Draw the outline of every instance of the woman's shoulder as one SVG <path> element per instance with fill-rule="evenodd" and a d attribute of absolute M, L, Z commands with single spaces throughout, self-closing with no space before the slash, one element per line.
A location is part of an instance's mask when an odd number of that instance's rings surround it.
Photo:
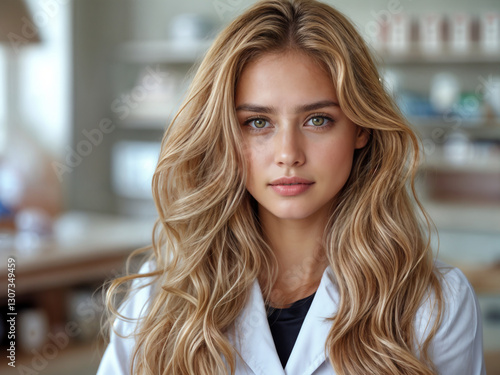
<path fill-rule="evenodd" d="M 449 324 L 455 319 L 466 318 L 475 320 L 479 319 L 477 298 L 473 288 L 463 272 L 457 267 L 451 266 L 440 260 L 435 260 L 435 272 L 441 285 L 443 300 L 443 307 L 442 324 Z M 422 303 L 417 313 L 417 317 L 426 318 L 436 317 L 436 300 L 434 291 L 430 291 Z"/>
<path fill-rule="evenodd" d="M 450 265 L 438 259 L 435 262 L 435 269 L 440 277 L 441 284 L 444 292 L 449 293 L 449 295 L 454 302 L 454 298 L 460 296 L 473 294 L 473 288 L 464 274 L 459 268 Z"/>
<path fill-rule="evenodd" d="M 443 300 L 443 308 L 440 325 L 432 341 L 431 348 L 431 357 L 442 374 L 466 374 L 477 375 L 484 374 L 482 332 L 482 320 L 478 300 L 473 288 L 462 271 L 437 259 L 435 263 L 435 271 L 441 284 Z M 423 302 L 417 313 L 416 320 L 416 333 L 420 345 L 427 338 L 437 317 L 437 306 L 434 292 L 431 292 Z"/>
<path fill-rule="evenodd" d="M 481 317 L 478 300 L 475 291 L 465 275 L 459 268 L 451 266 L 438 259 L 435 263 L 435 269 L 441 284 L 444 304 L 443 324 L 447 325 L 454 324 L 463 320 L 467 322 L 469 326 L 476 323 L 480 323 Z"/>
<path fill-rule="evenodd" d="M 137 274 L 145 277 L 134 278 L 130 285 L 129 293 L 118 309 L 118 311 L 121 316 L 117 316 L 113 323 L 113 328 L 110 333 L 110 341 L 103 356 L 98 370 L 97 375 L 120 374 L 130 374 L 130 365 L 131 355 L 135 344 L 134 333 L 140 322 L 142 316 L 144 316 L 153 297 L 153 288 L 155 287 L 154 278 L 146 275 L 152 272 L 156 269 L 154 261 L 146 261 L 140 268 Z"/>

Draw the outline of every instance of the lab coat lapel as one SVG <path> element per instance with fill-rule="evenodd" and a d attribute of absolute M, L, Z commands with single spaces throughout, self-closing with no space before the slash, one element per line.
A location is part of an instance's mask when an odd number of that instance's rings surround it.
<path fill-rule="evenodd" d="M 337 311 L 339 297 L 337 289 L 334 283 L 335 278 L 332 270 L 329 265 L 323 274 L 320 284 L 305 318 L 285 368 L 286 375 L 307 375 L 311 374 L 326 360 L 325 349 L 326 340 L 332 324 L 332 321 L 325 321 L 325 318 L 330 317 Z"/>
<path fill-rule="evenodd" d="M 255 280 L 251 291 L 249 300 L 244 309 L 237 318 L 228 338 L 239 351 L 243 359 L 250 369 L 257 375 L 285 375 L 285 373 L 276 350 L 268 322 L 261 290 L 257 280 Z"/>

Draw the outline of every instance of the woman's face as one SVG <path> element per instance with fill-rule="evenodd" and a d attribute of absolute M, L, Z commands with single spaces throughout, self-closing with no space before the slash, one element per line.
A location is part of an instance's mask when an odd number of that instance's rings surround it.
<path fill-rule="evenodd" d="M 247 189 L 259 204 L 259 215 L 269 214 L 281 219 L 312 219 L 318 215 L 327 216 L 331 202 L 347 181 L 352 166 L 354 150 L 366 146 L 368 135 L 346 117 L 339 106 L 334 85 L 326 72 L 307 55 L 295 53 L 282 54 L 268 54 L 248 64 L 243 71 L 236 88 L 236 110 L 242 133 L 248 170 Z"/>

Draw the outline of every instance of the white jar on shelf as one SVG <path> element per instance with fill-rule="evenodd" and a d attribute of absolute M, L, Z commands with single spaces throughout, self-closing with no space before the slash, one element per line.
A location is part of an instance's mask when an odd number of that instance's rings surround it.
<path fill-rule="evenodd" d="M 482 48 L 484 52 L 489 53 L 496 53 L 500 52 L 500 13 L 496 12 L 490 12 L 483 14 L 480 18 L 480 43 Z"/>

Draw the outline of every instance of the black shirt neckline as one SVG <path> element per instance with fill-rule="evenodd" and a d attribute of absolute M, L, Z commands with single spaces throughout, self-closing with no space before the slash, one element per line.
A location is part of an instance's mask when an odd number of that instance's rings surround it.
<path fill-rule="evenodd" d="M 275 344 L 276 350 L 284 369 L 285 367 L 304 320 L 316 293 L 315 291 L 313 294 L 294 302 L 289 307 L 283 308 L 274 308 L 267 305 L 267 316 L 270 330 Z"/>
<path fill-rule="evenodd" d="M 307 313 L 308 310 L 316 293 L 316 292 L 308 296 L 294 302 L 288 307 L 280 308 L 276 308 L 269 305 L 266 306 L 270 322 L 277 320 L 303 319 Z"/>

